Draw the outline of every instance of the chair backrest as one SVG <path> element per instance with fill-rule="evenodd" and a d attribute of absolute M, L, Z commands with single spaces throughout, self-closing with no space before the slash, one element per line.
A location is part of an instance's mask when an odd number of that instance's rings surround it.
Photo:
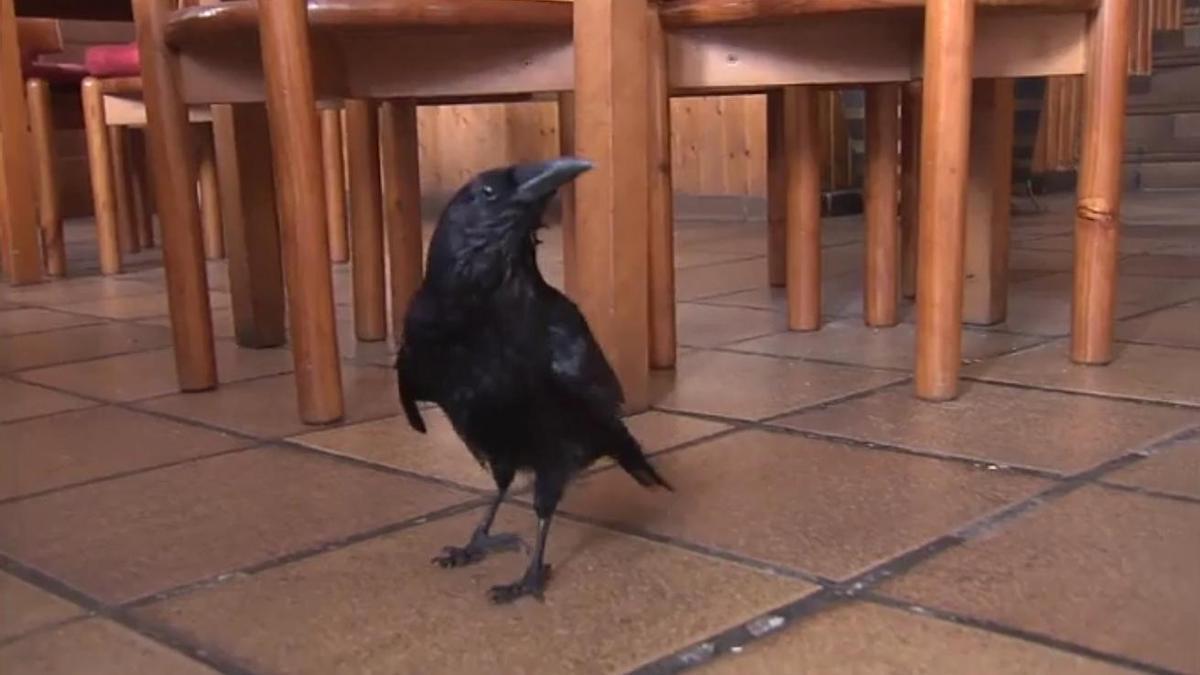
<path fill-rule="evenodd" d="M 64 46 L 60 20 L 44 18 L 28 18 L 22 17 L 17 19 L 17 41 L 23 63 L 28 63 L 39 55 L 61 52 Z"/>

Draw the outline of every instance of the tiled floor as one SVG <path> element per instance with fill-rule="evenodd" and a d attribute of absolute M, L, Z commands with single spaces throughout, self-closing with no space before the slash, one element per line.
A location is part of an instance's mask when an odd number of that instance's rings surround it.
<path fill-rule="evenodd" d="M 683 222 L 678 227 L 681 356 L 677 371 L 655 375 L 656 408 L 629 421 L 678 492 L 650 494 L 604 463 L 571 488 L 550 541 L 554 578 L 545 601 L 490 607 L 484 590 L 517 575 L 525 559 L 509 553 L 456 572 L 428 564 L 440 547 L 466 539 L 491 485 L 438 412 L 428 412 L 429 435 L 414 434 L 399 414 L 387 345 L 354 342 L 347 268 L 335 267 L 348 418 L 338 427 L 310 428 L 297 421 L 289 349 L 244 350 L 234 344 L 225 267 L 209 263 L 222 387 L 204 394 L 176 393 L 162 275 L 154 252 L 145 253 L 119 278 L 85 276 L 29 288 L 0 287 L 0 673 L 35 673 L 666 673 L 689 669 L 719 673 L 1200 673 L 1200 193 L 1130 194 L 1126 205 L 1116 362 L 1106 368 L 1073 366 L 1064 358 L 1072 264 L 1069 199 L 1048 198 L 1049 212 L 1018 217 L 1014 225 L 1009 318 L 1001 326 L 967 328 L 963 395 L 948 404 L 919 403 L 909 392 L 914 336 L 909 302 L 901 326 L 877 331 L 861 323 L 861 222 L 854 217 L 826 221 L 824 330 L 807 334 L 785 332 L 782 293 L 765 286 L 764 227 L 758 222 Z M 497 524 L 530 536 L 534 524 L 523 482 Z M 72 263 L 86 275 L 92 256 L 86 223 L 71 227 Z M 562 275 L 556 230 L 542 252 L 549 277 Z"/>

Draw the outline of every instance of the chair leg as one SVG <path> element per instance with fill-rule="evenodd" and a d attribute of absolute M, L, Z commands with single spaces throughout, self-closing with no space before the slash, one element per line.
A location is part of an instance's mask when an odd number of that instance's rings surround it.
<path fill-rule="evenodd" d="M 36 170 L 38 205 L 38 217 L 42 238 L 42 250 L 46 274 L 52 277 L 61 277 L 66 275 L 66 259 L 57 172 L 57 166 L 54 142 L 54 130 L 49 85 L 44 79 L 35 78 L 27 81 L 26 88 L 29 110 L 29 118 L 36 163 Z"/>
<path fill-rule="evenodd" d="M 223 225 L 236 341 L 242 347 L 263 348 L 281 345 L 286 342 L 284 286 L 279 232 L 269 139 L 269 125 L 265 107 L 261 105 L 212 105 L 212 129 L 222 211 L 220 221 Z"/>
<path fill-rule="evenodd" d="M 423 262 L 422 227 L 417 111 L 415 99 L 388 101 L 381 106 L 381 148 L 383 171 L 384 222 L 386 227 L 392 304 L 392 324 L 393 336 L 398 344 L 403 332 L 403 322 L 410 301 L 422 282 Z"/>
<path fill-rule="evenodd" d="M 342 117 L 340 109 L 325 109 L 320 112 L 324 178 L 331 261 L 344 264 L 349 258 L 346 213 L 346 195 L 343 170 Z"/>
<path fill-rule="evenodd" d="M 787 275 L 788 323 L 790 330 L 807 331 L 819 329 L 821 322 L 821 217 L 819 118 L 816 88 L 807 86 L 789 86 L 784 91 L 784 129 L 787 176 L 786 269 Z"/>
<path fill-rule="evenodd" d="M 216 387 L 217 378 L 207 279 L 195 186 L 196 178 L 187 113 L 175 76 L 179 67 L 177 53 L 165 45 L 164 26 L 176 3 L 169 0 L 134 0 L 134 7 L 148 124 L 147 133 L 153 176 L 155 199 L 160 219 L 164 260 L 169 261 L 165 268 L 178 381 L 182 391 L 199 391 Z"/>
<path fill-rule="evenodd" d="M 225 258 L 225 246 L 221 218 L 221 202 L 215 156 L 213 132 L 210 124 L 199 125 L 196 131 L 198 163 L 198 178 L 200 197 L 200 210 L 204 240 L 205 256 L 210 260 L 217 260 Z"/>
<path fill-rule="evenodd" d="M 12 0 L 0 0 L 0 257 L 11 284 L 35 283 L 42 280 L 42 256 L 40 252 L 34 180 L 29 161 L 32 155 L 32 143 L 28 130 L 28 109 L 24 99 L 16 25 Z"/>
<path fill-rule="evenodd" d="M 1116 301 L 1119 220 L 1127 81 L 1125 56 L 1128 52 L 1130 15 L 1129 0 L 1104 0 L 1088 25 L 1089 52 L 1084 92 L 1085 106 L 1075 225 L 1076 242 L 1071 344 L 1071 359 L 1080 364 L 1105 364 L 1113 359 L 1114 308 Z"/>
<path fill-rule="evenodd" d="M 768 234 L 767 251 L 769 284 L 773 287 L 785 287 L 787 278 L 786 235 L 787 211 L 788 167 L 784 128 L 784 95 L 782 89 L 774 89 L 767 94 L 767 166 Z"/>
<path fill-rule="evenodd" d="M 361 341 L 379 341 L 387 338 L 386 303 L 381 181 L 380 174 L 378 107 L 376 103 L 368 100 L 349 100 L 345 103 L 347 132 L 347 151 L 350 174 L 350 205 L 352 234 L 351 241 L 354 314 L 357 339 Z"/>
<path fill-rule="evenodd" d="M 916 296 L 920 178 L 920 149 L 922 88 L 920 82 L 911 82 L 904 85 L 902 99 L 901 142 L 901 291 L 903 296 L 910 299 Z"/>
<path fill-rule="evenodd" d="M 671 154 L 670 102 L 666 45 L 657 10 L 652 8 L 648 17 L 649 126 L 649 236 L 648 240 L 649 256 L 650 366 L 661 370 L 675 367 L 677 350 L 673 205 Z"/>
<path fill-rule="evenodd" d="M 963 251 L 969 143 L 972 55 L 974 36 L 974 3 L 970 0 L 929 0 L 926 7 L 923 117 L 921 147 L 922 188 L 920 198 L 917 346 L 915 384 L 917 396 L 929 400 L 948 400 L 956 397 L 961 356 L 963 284 Z"/>
<path fill-rule="evenodd" d="M 149 183 L 144 129 L 131 129 L 128 138 L 128 152 L 133 214 L 140 247 L 144 249 L 154 248 L 155 244 L 152 193 Z"/>
<path fill-rule="evenodd" d="M 867 87 L 865 117 L 867 159 L 865 181 L 866 254 L 864 288 L 864 318 L 867 325 L 877 327 L 893 326 L 898 322 L 899 234 L 897 215 L 899 112 L 900 87 L 894 84 L 875 84 Z"/>
<path fill-rule="evenodd" d="M 574 298 L 578 290 L 577 277 L 577 260 L 575 220 L 576 204 L 574 183 L 561 187 L 559 193 L 561 209 L 560 223 L 562 234 L 564 284 L 565 292 Z M 561 156 L 573 156 L 575 152 L 575 98 L 572 92 L 559 93 L 557 102 L 559 137 L 559 151 Z"/>
<path fill-rule="evenodd" d="M 259 21 L 273 152 L 284 228 L 286 278 L 289 286 L 288 302 L 301 418 L 308 423 L 327 423 L 341 418 L 344 412 L 326 222 L 319 131 L 312 73 L 312 61 L 305 3 L 301 0 L 267 2 L 259 4 Z"/>
<path fill-rule="evenodd" d="M 121 126 L 109 126 L 107 129 L 113 188 L 114 201 L 116 205 L 118 241 L 123 254 L 134 254 L 140 252 L 140 242 L 135 223 L 132 205 L 132 193 L 128 157 L 128 130 Z"/>
<path fill-rule="evenodd" d="M 649 65 L 646 22 L 649 16 L 648 0 L 577 0 L 573 3 L 575 32 L 576 139 L 578 154 L 594 162 L 596 169 L 580 177 L 576 186 L 576 236 L 578 250 L 589 254 L 578 258 L 578 301 L 624 388 L 627 412 L 644 411 L 649 405 L 648 216 L 649 185 L 647 151 L 650 142 Z M 614 91 L 623 92 L 619 101 L 614 99 Z"/>
<path fill-rule="evenodd" d="M 88 153 L 89 174 L 91 183 L 101 272 L 106 275 L 120 274 L 122 264 L 119 227 L 119 215 L 108 127 L 106 123 L 102 88 L 99 80 L 90 77 L 84 79 L 81 88 L 81 95 Z"/>
<path fill-rule="evenodd" d="M 1013 79 L 990 79 L 976 82 L 973 89 L 965 252 L 964 303 L 963 322 L 979 325 L 991 325 L 1005 321 L 1007 308 L 1009 231 L 1012 183 L 1012 164 L 1015 102 Z"/>

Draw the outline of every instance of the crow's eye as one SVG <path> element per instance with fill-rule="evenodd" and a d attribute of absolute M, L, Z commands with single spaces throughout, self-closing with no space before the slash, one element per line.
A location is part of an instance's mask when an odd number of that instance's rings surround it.
<path fill-rule="evenodd" d="M 484 185 L 481 190 L 484 197 L 490 201 L 495 199 L 496 195 L 496 191 L 492 186 L 488 185 Z"/>

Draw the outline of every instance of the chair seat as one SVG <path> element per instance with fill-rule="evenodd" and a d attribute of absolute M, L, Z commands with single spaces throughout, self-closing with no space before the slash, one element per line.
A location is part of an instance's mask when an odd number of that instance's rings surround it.
<path fill-rule="evenodd" d="M 570 29 L 573 17 L 572 4 L 563 0 L 360 0 L 349 3 L 344 0 L 307 0 L 309 24 L 314 31 L 347 30 L 389 30 L 411 28 L 459 30 L 504 28 L 518 30 Z M 168 21 L 165 32 L 166 43 L 176 47 L 207 39 L 216 33 L 256 30 L 258 20 L 256 3 L 248 0 L 235 0 L 212 5 L 195 6 L 179 10 Z"/>
<path fill-rule="evenodd" d="M 136 44 L 124 44 L 96 45 L 85 50 L 84 65 L 91 76 L 100 78 L 123 77 L 134 77 L 140 75 L 140 61 L 138 49 Z"/>
<path fill-rule="evenodd" d="M 925 6 L 926 0 L 662 0 L 660 15 L 665 26 L 672 28 L 763 23 L 768 23 L 801 15 L 872 10 L 920 9 Z M 1097 0 L 976 0 L 976 5 L 981 8 L 1039 9 L 1049 11 L 1092 11 L 1098 6 Z"/>
<path fill-rule="evenodd" d="M 45 80 L 52 85 L 67 85 L 78 84 L 88 75 L 88 71 L 83 65 L 74 63 L 33 61 L 24 65 L 22 74 L 26 80 L 35 78 Z"/>

